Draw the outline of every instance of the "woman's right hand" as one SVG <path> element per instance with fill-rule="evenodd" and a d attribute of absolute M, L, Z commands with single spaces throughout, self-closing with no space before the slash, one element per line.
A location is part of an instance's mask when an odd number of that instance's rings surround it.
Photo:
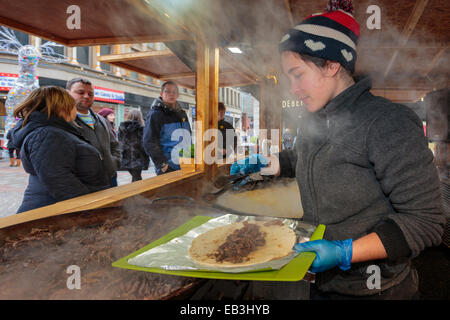
<path fill-rule="evenodd" d="M 166 172 L 168 169 L 168 164 L 167 164 L 161 168 L 162 173 L 163 172 Z"/>

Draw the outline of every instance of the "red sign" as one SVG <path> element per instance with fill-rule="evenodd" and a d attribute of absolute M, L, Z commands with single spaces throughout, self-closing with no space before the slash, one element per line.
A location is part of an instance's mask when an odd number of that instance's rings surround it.
<path fill-rule="evenodd" d="M 110 89 L 94 86 L 94 99 L 98 101 L 102 101 L 114 103 L 124 104 L 124 91 Z"/>
<path fill-rule="evenodd" d="M 18 74 L 10 73 L 0 73 L 0 91 L 8 91 L 14 87 L 16 81 L 19 76 Z M 37 75 L 36 78 L 37 79 L 38 79 Z"/>

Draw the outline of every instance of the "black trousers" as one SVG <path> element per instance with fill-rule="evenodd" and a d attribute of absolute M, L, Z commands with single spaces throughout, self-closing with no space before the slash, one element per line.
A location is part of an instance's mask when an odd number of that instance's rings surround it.
<path fill-rule="evenodd" d="M 131 174 L 132 178 L 132 182 L 133 182 L 137 181 L 142 180 L 142 175 L 141 177 L 142 169 L 128 169 L 128 172 Z"/>
<path fill-rule="evenodd" d="M 9 158 L 14 158 L 14 150 L 16 154 L 16 159 L 20 159 L 20 150 L 18 149 L 12 148 L 8 148 L 9 156 Z"/>

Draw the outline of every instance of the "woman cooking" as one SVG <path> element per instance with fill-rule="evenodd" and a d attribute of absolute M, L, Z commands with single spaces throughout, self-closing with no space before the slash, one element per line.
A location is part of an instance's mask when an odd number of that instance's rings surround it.
<path fill-rule="evenodd" d="M 303 219 L 309 223 L 326 225 L 325 239 L 294 245 L 298 252 L 316 252 L 316 257 L 310 270 L 316 273 L 316 281 L 311 286 L 311 299 L 414 299 L 418 298 L 418 275 L 411 262 L 424 248 L 440 244 L 445 220 L 442 213 L 438 175 L 423 132 L 421 120 L 409 108 L 370 94 L 371 82 L 368 78 L 356 80 L 352 77 L 357 56 L 356 45 L 359 35 L 359 25 L 353 17 L 351 1 L 330 1 L 326 13 L 313 15 L 288 31 L 279 44 L 283 71 L 290 81 L 291 92 L 303 102 L 308 112 L 300 119 L 298 138 L 293 150 L 287 150 L 269 158 L 269 164 L 260 173 L 296 177 L 299 186 L 304 213 Z M 379 271 L 379 286 L 368 285 L 369 278 L 374 271 Z"/>

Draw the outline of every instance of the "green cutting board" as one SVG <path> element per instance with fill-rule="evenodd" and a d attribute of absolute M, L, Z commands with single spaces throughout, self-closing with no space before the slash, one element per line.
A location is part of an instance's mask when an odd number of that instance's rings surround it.
<path fill-rule="evenodd" d="M 184 224 L 159 239 L 131 254 L 112 263 L 113 267 L 142 271 L 179 276 L 203 278 L 234 280 L 274 281 L 298 281 L 302 279 L 308 270 L 315 257 L 315 253 L 309 252 L 304 252 L 300 254 L 279 270 L 270 270 L 253 272 L 237 273 L 214 272 L 206 271 L 167 270 L 156 268 L 142 267 L 129 264 L 128 260 L 150 249 L 158 246 L 170 241 L 175 238 L 183 235 L 189 231 L 203 224 L 213 218 L 205 216 L 196 216 Z M 323 238 L 325 227 L 324 225 L 319 225 L 309 240 L 318 240 Z"/>

